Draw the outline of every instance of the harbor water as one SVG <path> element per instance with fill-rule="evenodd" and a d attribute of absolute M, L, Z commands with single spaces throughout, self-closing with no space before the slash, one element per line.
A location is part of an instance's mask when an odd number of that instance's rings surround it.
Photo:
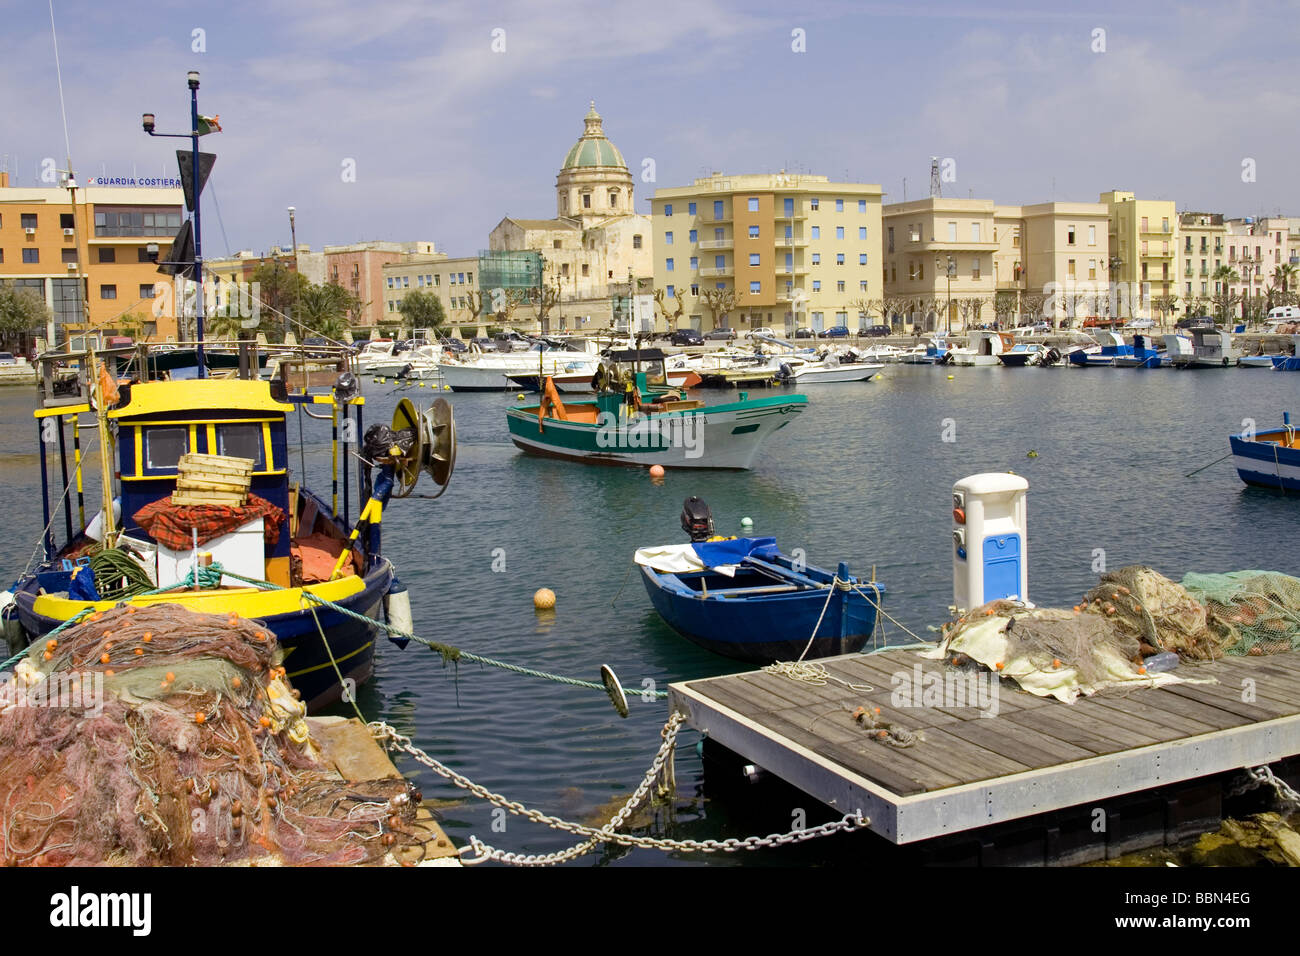
<path fill-rule="evenodd" d="M 698 494 L 711 506 L 719 534 L 741 534 L 741 518 L 752 518 L 752 534 L 775 535 L 783 549 L 804 548 L 810 563 L 832 569 L 842 559 L 861 577 L 874 572 L 887 587 L 887 639 L 902 644 L 944 622 L 951 599 L 950 488 L 963 475 L 1011 470 L 1029 479 L 1029 597 L 1039 605 L 1070 605 L 1096 581 L 1098 570 L 1142 562 L 1177 580 L 1186 573 L 1266 568 L 1300 576 L 1300 500 L 1244 486 L 1227 460 L 1185 477 L 1228 453 L 1227 436 L 1252 419 L 1262 430 L 1300 411 L 1300 376 L 1256 370 L 1158 371 L 887 366 L 875 382 L 804 387 L 809 408 L 764 445 L 752 472 L 672 471 L 658 484 L 640 470 L 586 466 L 525 456 L 509 442 L 504 415 L 515 394 L 443 394 L 454 403 L 461 448 L 451 486 L 442 499 L 393 501 L 383 517 L 384 547 L 411 593 L 416 630 L 424 637 L 523 666 L 594 681 L 602 663 L 615 669 L 629 693 L 631 715 L 622 720 L 603 693 L 468 663 L 447 666 L 428 648 L 379 643 L 376 675 L 356 701 L 368 719 L 385 718 L 429 753 L 473 780 L 532 808 L 600 826 L 638 784 L 660 741 L 667 705 L 639 692 L 742 669 L 677 637 L 653 612 L 630 558 L 636 547 L 684 541 L 678 520 L 684 498 Z M 635 832 L 678 838 L 719 839 L 789 829 L 793 822 L 827 819 L 814 806 L 766 806 L 757 817 L 744 795 L 707 784 L 693 731 L 684 731 L 677 750 L 677 800 L 634 818 Z M 11 582 L 24 569 L 42 527 L 33 389 L 0 389 L 0 470 L 8 513 L 0 570 Z M 408 759 L 398 768 L 418 781 L 458 844 L 472 835 L 503 849 L 523 853 L 554 852 L 578 840 L 475 801 Z M 865 834 L 815 841 L 799 847 L 707 856 L 613 849 L 587 856 L 578 864 L 639 865 L 849 863 L 883 848 Z M 306 481 L 328 495 L 330 475 L 328 424 L 307 420 Z M 427 403 L 435 391 L 366 383 L 366 424 L 387 420 L 400 396 Z M 534 612 L 532 594 L 543 586 L 557 593 L 555 612 Z M 98 511 L 98 492 L 87 484 L 87 515 Z"/>

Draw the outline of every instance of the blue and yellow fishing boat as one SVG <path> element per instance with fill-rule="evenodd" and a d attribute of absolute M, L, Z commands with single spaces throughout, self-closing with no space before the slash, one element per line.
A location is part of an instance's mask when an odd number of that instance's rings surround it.
<path fill-rule="evenodd" d="M 62 364 L 80 363 L 82 394 L 51 396 L 36 413 L 44 517 L 43 560 L 14 584 L 5 614 L 21 625 L 23 639 L 34 642 L 62 624 L 122 604 L 140 607 L 169 603 L 197 612 L 228 614 L 263 622 L 283 648 L 286 673 L 311 710 L 332 702 L 372 674 L 377 621 L 385 615 L 409 632 L 409 605 L 381 546 L 382 511 L 390 498 L 410 495 L 422 469 L 445 488 L 454 465 L 455 436 L 450 406 L 441 400 L 421 415 L 404 399 L 390 424 L 370 427 L 353 478 L 345 456 L 362 433 L 364 403 L 355 374 L 347 370 L 347 349 L 339 349 L 335 383 L 323 394 L 289 388 L 282 379 L 261 380 L 257 360 L 242 362 L 243 378 L 152 380 L 147 357 L 128 367 L 124 355 L 61 354 Z M 317 495 L 295 475 L 288 430 L 289 416 L 299 413 L 331 421 L 334 463 L 332 495 Z M 198 503 L 177 492 L 187 456 L 219 456 L 192 461 L 248 461 L 246 502 L 227 505 Z M 103 509 L 87 523 L 84 496 L 82 441 L 89 428 L 99 444 Z M 123 365 L 117 376 L 107 372 L 103 360 Z M 65 541 L 56 544 L 54 528 L 62 523 Z M 358 510 L 354 524 L 350 501 L 355 489 Z"/>

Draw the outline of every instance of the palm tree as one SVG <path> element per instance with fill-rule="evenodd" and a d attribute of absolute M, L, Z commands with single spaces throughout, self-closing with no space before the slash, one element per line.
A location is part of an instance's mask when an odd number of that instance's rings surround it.
<path fill-rule="evenodd" d="M 1216 292 L 1213 298 L 1219 309 L 1219 319 L 1226 322 L 1231 308 L 1239 299 L 1240 297 L 1230 291 L 1230 284 L 1240 281 L 1240 276 L 1234 269 L 1226 265 L 1220 265 L 1214 271 L 1211 277 L 1216 283 L 1220 291 Z"/>
<path fill-rule="evenodd" d="M 1284 263 L 1275 267 L 1274 274 L 1274 283 L 1279 286 L 1283 292 L 1290 292 L 1292 285 L 1300 274 L 1300 268 L 1289 263 Z"/>

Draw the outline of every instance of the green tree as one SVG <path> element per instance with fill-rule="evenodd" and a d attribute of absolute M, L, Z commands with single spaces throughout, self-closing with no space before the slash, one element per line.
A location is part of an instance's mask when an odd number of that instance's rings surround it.
<path fill-rule="evenodd" d="M 21 335 L 29 333 L 43 334 L 50 312 L 40 295 L 32 289 L 15 287 L 0 283 L 0 337 L 8 344 Z"/>
<path fill-rule="evenodd" d="M 412 329 L 431 329 L 437 335 L 442 335 L 447 321 L 443 305 L 439 297 L 429 292 L 415 291 L 406 294 L 399 305 L 399 310 L 405 323 L 409 324 Z"/>

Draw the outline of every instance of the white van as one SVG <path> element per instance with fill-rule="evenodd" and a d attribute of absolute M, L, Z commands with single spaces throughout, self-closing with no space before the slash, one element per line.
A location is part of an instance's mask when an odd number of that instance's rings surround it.
<path fill-rule="evenodd" d="M 1269 310 L 1267 317 L 1267 321 L 1300 321 L 1300 307 L 1294 306 L 1278 306 Z"/>

